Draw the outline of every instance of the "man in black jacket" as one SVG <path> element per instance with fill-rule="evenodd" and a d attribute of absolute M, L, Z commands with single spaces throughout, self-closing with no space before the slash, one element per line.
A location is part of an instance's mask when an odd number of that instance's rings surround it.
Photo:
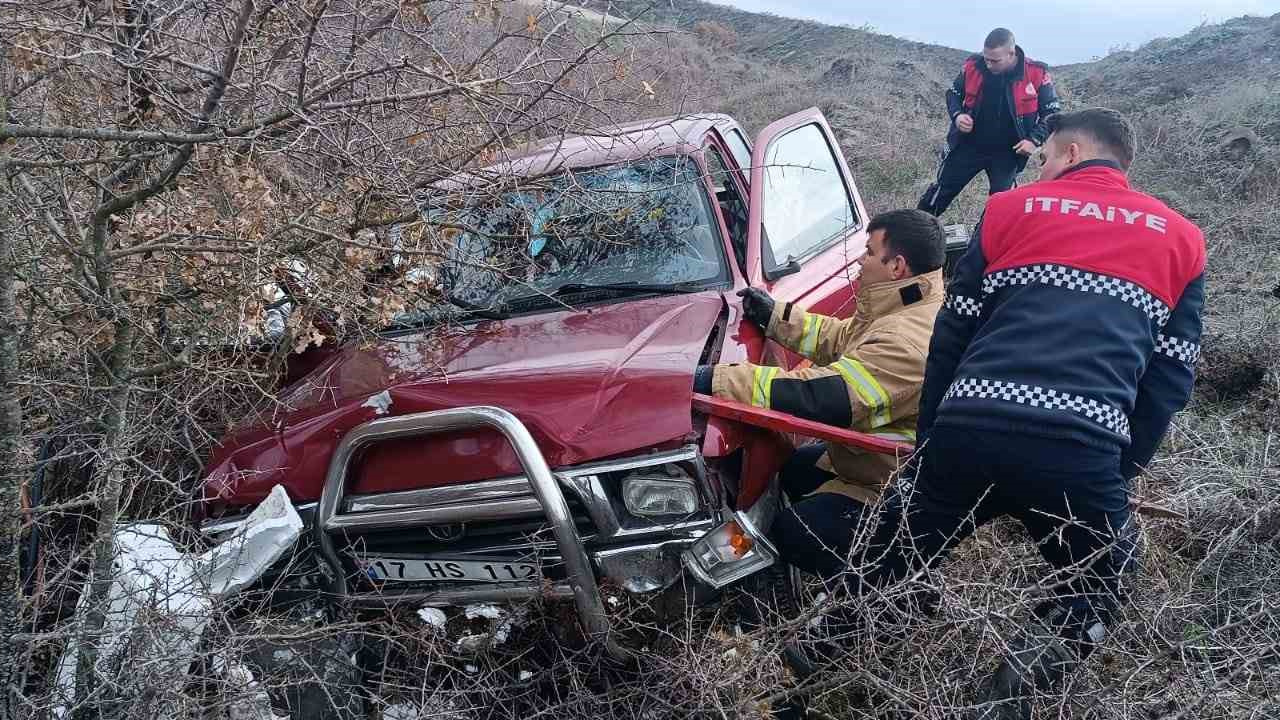
<path fill-rule="evenodd" d="M 991 194 L 1010 189 L 1030 157 L 1047 138 L 1046 119 L 1061 108 L 1046 64 L 1028 59 L 1008 29 L 998 28 L 987 35 L 982 53 L 971 56 L 947 93 L 948 111 L 952 121 L 948 136 L 948 150 L 935 181 L 920 200 L 918 207 L 937 216 L 942 214 L 954 199 L 980 171 L 986 171 Z"/>

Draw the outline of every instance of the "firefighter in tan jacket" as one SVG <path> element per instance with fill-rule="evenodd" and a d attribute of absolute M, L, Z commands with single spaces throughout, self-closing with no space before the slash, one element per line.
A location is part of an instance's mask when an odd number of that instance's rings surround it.
<path fill-rule="evenodd" d="M 820 422 L 910 443 L 914 442 L 919 399 L 934 320 L 944 298 L 942 272 L 945 237 L 936 218 L 919 210 L 898 210 L 875 216 L 870 224 L 867 251 L 863 260 L 855 315 L 845 320 L 813 314 L 791 304 L 776 303 L 763 291 L 752 287 L 742 291 L 745 316 L 765 329 L 767 336 L 811 361 L 811 366 L 792 371 L 747 363 L 699 367 L 695 380 L 695 390 Z M 864 505 L 875 503 L 901 458 L 823 443 L 800 447 L 779 473 L 782 487 L 794 504 L 776 519 L 771 534 L 784 560 L 806 571 L 830 578 L 841 571 Z"/>

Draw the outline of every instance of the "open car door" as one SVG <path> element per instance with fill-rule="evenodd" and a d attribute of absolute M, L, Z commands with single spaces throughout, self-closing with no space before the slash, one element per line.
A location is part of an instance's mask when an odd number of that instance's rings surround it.
<path fill-rule="evenodd" d="M 825 117 L 815 106 L 773 122 L 758 134 L 752 154 L 748 238 L 747 283 L 766 288 L 778 302 L 794 302 L 811 311 L 844 318 L 853 312 L 860 258 L 865 250 L 867 215 L 846 162 Z M 799 358 L 769 342 L 764 360 L 792 367 Z"/>

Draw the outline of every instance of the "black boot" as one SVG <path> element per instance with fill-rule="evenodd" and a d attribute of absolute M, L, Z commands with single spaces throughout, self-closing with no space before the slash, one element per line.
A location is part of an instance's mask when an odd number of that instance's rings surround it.
<path fill-rule="evenodd" d="M 800 638 L 784 644 L 782 650 L 783 662 L 793 677 L 796 684 L 800 685 L 821 672 L 831 670 L 831 665 L 843 655 L 841 643 L 824 636 L 832 627 L 820 627 L 825 624 L 820 622 L 816 637 L 807 632 L 808 637 Z M 808 699 L 806 691 L 802 691 L 787 699 L 772 711 L 772 720 L 798 720 L 807 716 Z M 822 618 L 839 630 L 848 630 L 849 625 L 836 619 L 842 616 L 834 612 L 835 619 L 830 615 Z"/>
<path fill-rule="evenodd" d="M 802 696 L 796 695 L 783 700 L 778 706 L 772 709 L 770 716 L 771 720 L 803 720 L 807 715 L 807 704 Z"/>
<path fill-rule="evenodd" d="M 1061 638 L 1046 634 L 1039 636 L 1022 636 L 1012 641 L 1009 653 L 991 678 L 976 716 L 976 720 L 1030 720 L 1035 694 L 1053 690 L 1060 686 L 1063 678 L 1075 669 L 1079 663 L 1076 653 L 1069 649 Z"/>
<path fill-rule="evenodd" d="M 813 676 L 824 666 L 828 664 L 838 651 L 830 643 L 810 641 L 803 645 L 797 642 L 789 642 L 783 646 L 783 659 L 786 666 L 798 682 L 802 682 Z"/>
<path fill-rule="evenodd" d="M 803 643 L 792 642 L 783 645 L 783 662 L 790 671 L 797 685 L 802 684 L 830 663 L 839 653 L 839 649 L 831 643 L 810 641 Z M 807 716 L 808 701 L 806 692 L 802 691 L 787 698 L 772 709 L 770 716 L 771 720 L 801 720 Z"/>

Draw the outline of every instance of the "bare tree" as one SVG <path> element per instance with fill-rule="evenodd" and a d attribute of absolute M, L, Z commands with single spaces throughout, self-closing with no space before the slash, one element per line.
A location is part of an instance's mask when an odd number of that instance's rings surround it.
<path fill-rule="evenodd" d="M 131 505 L 148 504 L 151 513 L 179 512 L 201 458 L 219 432 L 269 396 L 287 353 L 373 331 L 415 303 L 432 302 L 438 290 L 405 270 L 438 259 L 448 235 L 417 224 L 416 192 L 462 170 L 492 164 L 529 139 L 613 123 L 613 114 L 653 95 L 641 78 L 622 79 L 623 41 L 644 32 L 629 25 L 524 3 L 318 0 L 246 0 L 232 4 L 129 0 L 100 4 L 3 2 L 0 116 L 5 223 L 0 231 L 0 458 L 7 474 L 0 486 L 0 625 L 10 638 L 35 616 L 20 613 L 17 552 L 22 520 L 19 494 L 30 471 L 29 443 L 57 427 L 70 428 L 68 456 L 91 468 L 91 482 L 62 499 L 94 523 L 86 560 L 69 559 L 64 584 L 88 568 L 87 612 L 79 628 L 76 713 L 87 718 L 117 701 L 97 651 L 111 581 L 116 527 Z M 263 287 L 288 295 L 282 328 L 266 328 L 262 318 L 282 304 Z M 31 653 L 14 645 L 0 665 L 17 669 Z M 390 234 L 389 227 L 407 221 L 417 232 Z M 64 510 L 37 506 L 41 518 Z"/>
<path fill-rule="evenodd" d="M 19 370 L 18 334 L 16 304 L 16 278 L 13 263 L 13 237 L 16 232 L 12 220 L 13 196 L 7 189 L 0 192 L 0 211 L 4 216 L 0 221 L 0 387 L 5 389 L 0 395 L 0 464 L 6 476 L 0 480 L 0 635 L 8 641 L 18 631 L 20 615 L 20 576 L 19 553 L 22 519 L 21 491 L 23 467 L 21 447 L 22 441 L 22 412 L 18 396 L 11 389 Z M 14 692 L 13 681 L 16 656 L 6 641 L 5 651 L 0 655 L 0 684 L 3 688 L 3 717 L 10 717 Z M 4 176 L 4 159 L 0 157 L 0 176 Z M 0 75 L 0 87 L 5 79 Z"/>

